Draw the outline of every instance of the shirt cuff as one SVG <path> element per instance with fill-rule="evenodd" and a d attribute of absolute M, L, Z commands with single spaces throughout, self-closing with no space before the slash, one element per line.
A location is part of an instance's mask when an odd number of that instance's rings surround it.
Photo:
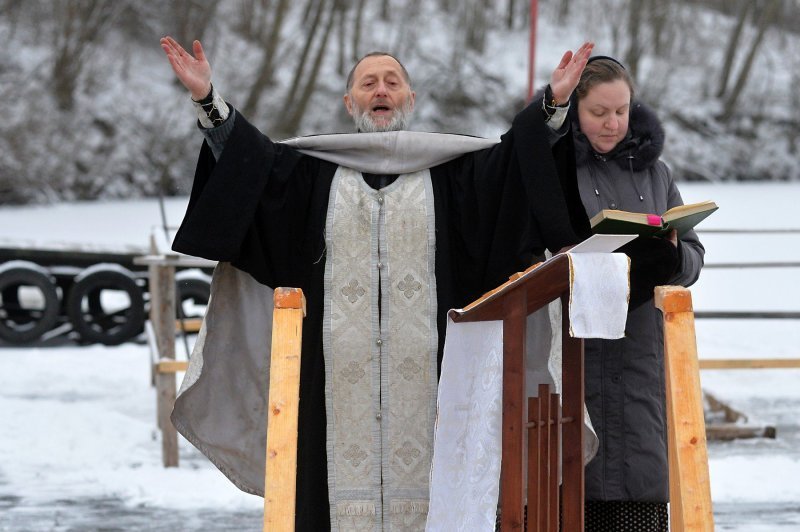
<path fill-rule="evenodd" d="M 549 118 L 546 123 L 554 130 L 556 131 L 560 130 L 564 123 L 568 113 L 569 108 L 569 104 L 563 107 L 556 107 L 554 112 Z"/>
<path fill-rule="evenodd" d="M 226 143 L 232 132 L 235 124 L 234 116 L 236 112 L 234 108 L 226 104 L 226 109 L 228 112 L 228 118 L 218 126 L 211 128 L 204 127 L 200 123 L 200 129 L 212 152 L 216 160 L 219 160 Z"/>
<path fill-rule="evenodd" d="M 211 92 L 205 99 L 198 101 L 192 100 L 192 104 L 195 109 L 198 120 L 203 128 L 211 129 L 219 126 L 226 121 L 229 115 L 229 111 L 228 106 L 222 98 L 218 91 L 212 86 Z"/>

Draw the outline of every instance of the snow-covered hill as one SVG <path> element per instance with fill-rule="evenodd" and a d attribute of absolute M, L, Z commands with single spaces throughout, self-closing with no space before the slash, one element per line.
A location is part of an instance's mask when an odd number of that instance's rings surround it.
<path fill-rule="evenodd" d="M 0 204 L 155 195 L 159 189 L 168 195 L 186 194 L 199 142 L 186 92 L 177 85 L 158 45 L 159 36 L 171 33 L 188 45 L 192 38 L 202 38 L 213 66 L 215 85 L 239 110 L 250 105 L 249 118 L 273 137 L 351 130 L 341 102 L 345 77 L 353 58 L 376 48 L 396 53 L 407 66 L 418 94 L 414 129 L 465 133 L 493 137 L 502 133 L 525 100 L 527 89 L 529 28 L 526 2 L 384 0 L 367 2 L 141 2 L 105 1 L 81 4 L 86 11 L 67 12 L 68 2 L 7 2 L 0 20 L 0 34 L 12 52 L 0 58 L 0 99 L 7 103 L 0 127 Z M 658 109 L 669 132 L 665 155 L 679 176 L 711 180 L 800 178 L 798 155 L 800 55 L 797 34 L 778 22 L 799 16 L 797 3 L 784 2 L 762 39 L 758 39 L 759 12 L 748 13 L 735 45 L 728 93 L 733 88 L 753 43 L 759 43 L 731 119 L 721 120 L 727 96 L 717 97 L 728 44 L 737 27 L 733 3 L 692 1 L 644 3 L 619 0 L 576 0 L 539 3 L 535 60 L 535 84 L 543 85 L 564 51 L 592 39 L 597 53 L 626 58 L 632 48 L 641 52 L 635 68 L 639 95 Z M 275 52 L 269 56 L 271 37 L 279 19 Z M 260 73 L 274 69 L 270 78 L 259 80 Z M 321 18 L 315 34 L 313 24 L 318 10 Z M 283 17 L 278 17 L 278 4 L 287 6 Z M 704 5 L 722 6 L 728 13 L 713 10 Z"/>

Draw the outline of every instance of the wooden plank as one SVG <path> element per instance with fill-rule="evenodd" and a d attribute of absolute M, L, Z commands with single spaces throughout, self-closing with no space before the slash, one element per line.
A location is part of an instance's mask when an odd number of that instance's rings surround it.
<path fill-rule="evenodd" d="M 151 368 L 151 375 L 150 373 L 151 385 L 154 387 L 156 383 L 155 379 L 156 373 L 156 361 L 159 357 L 158 348 L 156 342 L 156 337 L 154 328 L 150 319 L 147 319 L 144 325 L 145 335 L 150 354 Z"/>
<path fill-rule="evenodd" d="M 158 360 L 175 360 L 175 329 L 174 325 L 175 307 L 175 266 L 151 264 L 149 268 L 151 302 L 150 307 L 150 316 L 156 339 L 156 344 L 159 354 Z M 177 432 L 169 419 L 176 397 L 177 387 L 174 373 L 163 373 L 155 372 L 155 382 L 157 398 L 157 414 L 158 424 L 162 434 L 162 460 L 164 467 L 178 467 L 179 463 Z"/>
<path fill-rule="evenodd" d="M 551 401 L 550 406 L 551 406 L 549 419 L 553 421 L 553 428 L 550 435 L 550 462 L 549 466 L 550 472 L 550 484 L 548 489 L 550 502 L 550 532 L 555 532 L 560 530 L 559 500 L 560 496 L 559 491 L 559 453 L 561 441 L 560 437 L 560 433 L 562 429 L 561 422 L 560 399 L 559 394 L 554 393 L 550 395 Z"/>
<path fill-rule="evenodd" d="M 710 424 L 706 426 L 706 439 L 727 441 L 736 439 L 759 438 L 767 438 L 774 439 L 776 436 L 776 428 L 773 426 L 761 426 L 741 425 L 730 423 L 723 424 Z"/>
<path fill-rule="evenodd" d="M 216 266 L 217 262 L 206 259 L 174 253 L 166 254 L 161 254 L 154 252 L 149 255 L 136 256 L 133 261 L 134 265 L 161 266 L 168 266 L 186 268 L 200 267 L 201 268 L 212 268 Z M 154 239 L 151 234 L 151 249 L 154 244 Z"/>
<path fill-rule="evenodd" d="M 452 310 L 447 314 L 456 323 L 504 319 L 504 301 L 506 294 L 518 289 L 526 290 L 528 298 L 527 307 L 529 314 L 543 307 L 569 289 L 569 260 L 566 254 L 560 254 L 554 256 L 547 261 L 528 268 L 521 276 L 512 276 L 511 280 L 484 295 L 461 310 Z"/>
<path fill-rule="evenodd" d="M 800 368 L 800 359 L 779 359 L 774 358 L 770 359 L 705 359 L 699 360 L 699 369 L 777 369 Z"/>
<path fill-rule="evenodd" d="M 155 370 L 156 374 L 167 374 L 165 373 L 173 374 L 177 372 L 185 372 L 188 367 L 188 361 L 181 361 L 166 359 L 160 360 L 155 364 Z"/>
<path fill-rule="evenodd" d="M 77 249 L 62 250 L 56 249 L 17 247 L 8 247 L 2 246 L 0 250 L 0 263 L 15 260 L 27 260 L 46 267 L 55 266 L 71 266 L 85 268 L 100 263 L 112 263 L 121 265 L 131 270 L 136 270 L 135 258 L 147 250 L 126 252 L 110 251 L 92 251 Z M 138 270 L 143 270 L 140 266 Z"/>
<path fill-rule="evenodd" d="M 509 276 L 509 281 L 515 281 L 520 278 L 524 276 L 526 274 L 532 271 L 538 267 L 543 263 L 539 262 L 538 262 L 529 267 L 525 270 L 521 272 L 517 272 Z"/>
<path fill-rule="evenodd" d="M 569 292 L 561 295 L 562 313 L 562 409 L 564 418 L 571 418 L 573 422 L 562 424 L 562 433 L 563 449 L 562 453 L 563 519 L 563 532 L 582 532 L 584 528 L 584 475 L 583 452 L 585 436 L 583 419 L 584 399 L 584 374 L 583 339 L 570 337 L 569 328 Z"/>
<path fill-rule="evenodd" d="M 524 358 L 526 338 L 526 323 L 527 311 L 525 291 L 517 289 L 510 292 L 503 299 L 504 308 L 503 331 L 503 402 L 502 425 L 501 488 L 501 530 L 506 532 L 523 530 L 524 500 L 524 474 L 522 461 L 524 416 L 523 404 L 525 387 Z"/>
<path fill-rule="evenodd" d="M 273 318 L 273 327 L 268 408 L 263 531 L 294 531 L 296 500 L 296 483 L 298 416 L 302 328 L 305 305 L 305 299 L 299 289 L 276 288 L 274 297 L 275 307 Z"/>
<path fill-rule="evenodd" d="M 539 474 L 540 496 L 538 500 L 539 512 L 539 531 L 544 532 L 549 532 L 551 519 L 549 512 L 550 508 L 550 476 L 554 473 L 550 469 L 551 450 L 549 446 L 551 432 L 550 415 L 550 395 L 549 384 L 540 383 L 538 387 L 538 417 L 540 437 L 539 466 Z M 559 427 L 552 427 L 556 431 Z M 529 501 L 528 507 L 532 506 Z"/>
<path fill-rule="evenodd" d="M 202 318 L 185 318 L 182 320 L 175 320 L 175 330 L 179 332 L 195 333 L 199 332 L 202 325 Z"/>
<path fill-rule="evenodd" d="M 800 319 L 800 312 L 782 311 L 699 311 L 695 313 L 695 318 L 712 319 Z"/>
<path fill-rule="evenodd" d="M 538 398 L 530 397 L 528 399 L 528 446 L 527 461 L 528 465 L 527 478 L 528 487 L 527 488 L 528 497 L 527 518 L 527 525 L 526 532 L 538 532 L 539 516 L 539 507 L 538 502 L 542 495 L 539 482 L 539 473 L 540 461 L 539 452 L 541 448 L 541 428 L 538 422 L 538 417 L 539 409 Z"/>
<path fill-rule="evenodd" d="M 779 262 L 746 262 L 724 263 L 714 263 L 704 264 L 703 268 L 738 269 L 753 269 L 776 268 L 795 268 L 800 267 L 800 262 L 788 261 L 781 261 Z"/>
<path fill-rule="evenodd" d="M 675 286 L 656 287 L 655 305 L 663 312 L 667 394 L 668 436 L 668 449 L 670 465 L 670 520 L 672 529 L 686 531 L 714 531 L 714 525 L 710 489 L 705 425 L 704 421 L 691 294 L 689 290 Z"/>

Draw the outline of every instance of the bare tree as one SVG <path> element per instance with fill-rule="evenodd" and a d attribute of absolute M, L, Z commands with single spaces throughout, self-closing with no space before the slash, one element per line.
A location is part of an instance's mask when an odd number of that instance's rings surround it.
<path fill-rule="evenodd" d="M 651 0 L 648 2 L 649 12 L 649 24 L 652 29 L 652 36 L 653 51 L 657 56 L 665 56 L 668 42 L 668 35 L 672 35 L 670 20 L 670 11 L 673 4 L 657 0 Z"/>
<path fill-rule="evenodd" d="M 789 153 L 796 156 L 799 150 L 798 142 L 800 139 L 800 91 L 790 91 L 790 103 L 789 107 L 792 111 L 790 118 L 791 124 L 787 141 Z M 792 86 L 797 87 L 800 83 L 800 60 L 795 56 L 793 60 L 792 77 Z"/>
<path fill-rule="evenodd" d="M 570 11 L 570 7 L 571 1 L 569 0 L 560 0 L 559 5 L 557 19 L 558 24 L 562 24 L 566 21 Z"/>
<path fill-rule="evenodd" d="M 24 0 L 3 0 L 0 4 L 0 12 L 2 12 L 4 16 L 8 18 L 10 29 L 10 33 L 8 36 L 8 40 L 12 40 L 19 25 L 21 10 L 24 4 Z"/>
<path fill-rule="evenodd" d="M 257 42 L 262 45 L 264 50 L 260 64 L 257 70 L 258 74 L 242 107 L 242 112 L 247 115 L 252 115 L 256 113 L 260 100 L 266 89 L 272 85 L 276 67 L 275 58 L 281 43 L 281 35 L 290 4 L 290 0 L 279 0 L 272 14 L 272 21 L 270 25 L 266 23 L 264 14 L 269 12 L 265 9 L 261 10 L 262 17 L 258 17 L 264 22 L 263 27 L 268 28 L 257 34 Z M 272 6 L 267 1 L 267 5 L 262 7 L 268 8 Z"/>
<path fill-rule="evenodd" d="M 729 35 L 724 57 L 723 66 L 720 75 L 719 85 L 716 94 L 717 98 L 722 98 L 727 91 L 727 88 L 737 50 L 739 46 L 742 33 L 749 13 L 754 5 L 750 0 L 740 0 L 736 21 Z"/>
<path fill-rule="evenodd" d="M 336 0 L 320 0 L 316 3 L 316 9 L 306 42 L 299 61 L 296 67 L 292 83 L 288 91 L 282 107 L 285 111 L 279 122 L 278 130 L 285 134 L 295 134 L 307 109 L 308 102 L 316 86 L 316 82 L 325 54 L 330 34 L 335 23 Z M 328 19 L 323 30 L 323 34 L 319 39 L 315 38 L 322 24 L 323 17 L 328 10 Z M 315 43 L 317 47 L 315 56 L 311 65 L 307 70 L 306 65 L 311 54 Z"/>
<path fill-rule="evenodd" d="M 516 0 L 508 0 L 506 14 L 506 27 L 510 30 L 514 29 L 515 25 L 515 18 L 516 20 L 515 14 Z"/>
<path fill-rule="evenodd" d="M 78 82 L 86 64 L 94 43 L 103 38 L 122 9 L 124 4 L 110 0 L 62 0 L 52 4 L 55 14 L 56 26 L 53 36 L 54 61 L 51 73 L 52 79 L 52 91 L 59 109 L 63 111 L 73 110 L 75 94 Z"/>
<path fill-rule="evenodd" d="M 362 54 L 361 47 L 361 36 L 364 12 L 366 0 L 358 0 L 358 6 L 357 6 L 354 18 L 354 24 L 352 38 L 352 53 L 351 58 L 353 63 L 358 60 Z"/>
<path fill-rule="evenodd" d="M 338 38 L 337 71 L 340 75 L 344 75 L 348 62 L 346 50 L 347 44 L 347 16 L 351 6 L 352 0 L 336 0 L 334 10 L 334 14 L 337 20 Z"/>
<path fill-rule="evenodd" d="M 724 108 L 721 118 L 722 122 L 728 122 L 733 115 L 736 105 L 743 89 L 747 82 L 754 60 L 762 42 L 766 32 L 774 20 L 780 6 L 780 0 L 768 0 L 766 5 L 760 14 L 758 20 L 757 33 L 751 44 L 734 86 L 728 94 L 724 104 Z"/>
<path fill-rule="evenodd" d="M 282 108 L 285 110 L 285 115 L 288 115 L 288 109 L 292 106 L 301 86 L 306 64 L 311 53 L 315 36 L 321 24 L 323 14 L 326 6 L 327 0 L 321 0 L 319 1 L 310 1 L 308 5 L 311 8 L 316 5 L 313 18 L 311 21 L 304 39 L 305 44 L 303 48 L 294 73 L 290 87 L 286 94 Z"/>
<path fill-rule="evenodd" d="M 211 0 L 184 0 L 179 2 L 170 2 L 170 17 L 175 25 L 174 34 L 179 42 L 191 43 L 195 39 L 202 40 L 211 24 L 214 20 L 218 2 Z"/>
<path fill-rule="evenodd" d="M 267 16 L 272 10 L 272 0 L 240 0 L 238 7 L 238 18 L 235 27 L 237 31 L 243 35 L 246 39 L 258 42 L 262 40 L 263 36 L 266 32 L 267 24 Z"/>
<path fill-rule="evenodd" d="M 462 27 L 466 35 L 465 43 L 468 48 L 479 53 L 483 53 L 485 46 L 488 20 L 492 17 L 488 12 L 491 11 L 491 7 L 487 5 L 484 0 L 465 0 L 463 4 L 462 11 L 463 22 Z"/>
<path fill-rule="evenodd" d="M 642 55 L 643 49 L 640 30 L 642 23 L 644 6 L 644 2 L 639 1 L 629 2 L 628 19 L 628 36 L 629 40 L 628 47 L 624 60 L 633 79 L 637 79 L 639 61 Z"/>

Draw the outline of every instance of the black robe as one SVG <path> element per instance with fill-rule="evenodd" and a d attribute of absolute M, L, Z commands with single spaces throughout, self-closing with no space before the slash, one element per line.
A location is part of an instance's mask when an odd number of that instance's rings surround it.
<path fill-rule="evenodd" d="M 318 531 L 330 529 L 326 455 L 325 370 L 321 330 L 323 315 L 323 277 L 325 270 L 324 232 L 331 184 L 337 166 L 268 139 L 236 112 L 234 128 L 217 162 L 206 143 L 202 147 L 186 216 L 174 239 L 173 250 L 187 254 L 228 262 L 269 287 L 301 287 L 307 300 L 307 316 L 303 324 L 298 445 L 296 531 Z M 570 135 L 566 135 L 552 150 L 540 107 L 532 104 L 515 117 L 511 129 L 491 148 L 469 153 L 430 169 L 434 196 L 436 248 L 435 265 L 440 370 L 448 309 L 462 307 L 508 279 L 512 273 L 523 270 L 548 247 L 552 252 L 577 242 L 588 233 L 588 224 L 577 189 Z"/>

